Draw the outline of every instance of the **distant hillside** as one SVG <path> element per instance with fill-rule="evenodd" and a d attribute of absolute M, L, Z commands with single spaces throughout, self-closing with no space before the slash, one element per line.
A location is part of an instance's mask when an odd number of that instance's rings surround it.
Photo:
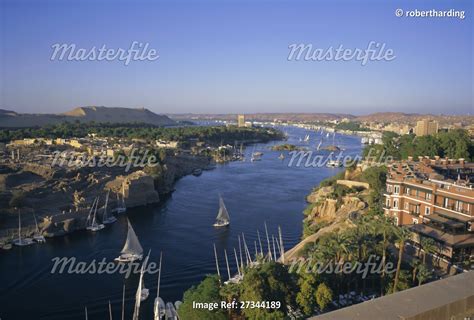
<path fill-rule="evenodd" d="M 93 121 L 98 122 L 123 123 L 146 123 L 161 126 L 173 125 L 177 122 L 164 115 L 158 115 L 144 108 L 119 108 L 97 107 L 94 106 L 90 107 L 79 107 L 67 112 L 60 114 L 21 114 L 11 111 L 0 109 L 0 127 L 9 128 L 32 127 L 44 126 L 50 124 L 55 124 L 67 121 L 72 122 L 76 121 L 85 122 L 89 122 Z"/>
<path fill-rule="evenodd" d="M 349 114 L 325 113 L 265 113 L 245 114 L 245 119 L 249 121 L 272 121 L 277 120 L 286 121 L 305 122 L 324 121 L 348 119 L 352 121 L 365 122 L 394 123 L 404 123 L 414 125 L 418 120 L 425 119 L 437 120 L 441 125 L 458 123 L 469 124 L 474 123 L 474 116 L 466 115 L 451 115 L 413 114 L 398 112 L 381 112 L 367 115 L 356 116 Z M 189 114 L 169 114 L 171 118 L 179 120 L 226 120 L 237 121 L 237 114 Z"/>
<path fill-rule="evenodd" d="M 421 114 L 414 113 L 412 114 L 397 112 L 381 112 L 367 115 L 359 116 L 354 119 L 355 121 L 366 122 L 393 123 L 399 123 L 414 124 L 418 121 L 424 119 L 437 120 L 441 125 L 448 124 L 461 123 L 465 124 L 469 124 L 474 122 L 474 117 L 469 115 L 443 115 Z"/>
<path fill-rule="evenodd" d="M 317 121 L 340 120 L 344 118 L 353 119 L 355 116 L 348 114 L 316 113 L 256 113 L 252 114 L 245 114 L 245 119 L 249 121 L 274 121 L 278 120 L 285 121 Z M 170 114 L 169 116 L 174 119 L 181 120 L 233 120 L 237 120 L 237 114 L 193 114 L 189 113 L 187 114 Z"/>

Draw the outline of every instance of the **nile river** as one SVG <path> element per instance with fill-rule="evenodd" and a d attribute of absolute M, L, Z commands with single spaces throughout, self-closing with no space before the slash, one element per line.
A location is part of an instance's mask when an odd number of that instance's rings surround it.
<path fill-rule="evenodd" d="M 247 161 L 220 165 L 198 177 L 188 175 L 175 184 L 176 191 L 159 206 L 140 208 L 129 210 L 127 214 L 145 251 L 151 250 L 151 260 L 158 262 L 160 251 L 164 252 L 160 295 L 166 302 L 180 300 L 185 290 L 203 279 L 206 274 L 216 273 L 213 246 L 214 242 L 218 250 L 222 275 L 226 275 L 223 250 L 232 251 L 234 247 L 238 248 L 237 236 L 243 232 L 251 251 L 257 238 L 257 228 L 264 236 L 264 221 L 268 224 L 269 233 L 277 235 L 277 226 L 282 227 L 284 247 L 288 249 L 295 245 L 301 237 L 303 212 L 306 205 L 305 197 L 321 180 L 334 174 L 343 169 L 321 168 L 288 167 L 289 157 L 287 151 L 285 160 L 277 159 L 280 153 L 269 149 L 280 141 L 247 147 Z M 119 254 L 126 236 L 126 216 L 121 216 L 118 222 L 95 234 L 84 231 L 61 237 L 47 240 L 46 244 L 20 248 L 0 252 L 0 316 L 1 320 L 20 319 L 84 319 L 84 306 L 88 307 L 89 319 L 108 319 L 108 301 L 112 303 L 114 319 L 120 319 L 122 292 L 123 283 L 126 287 L 126 319 L 131 318 L 138 279 L 138 274 L 126 279 L 119 273 L 109 275 L 51 274 L 53 257 L 76 257 L 77 261 L 89 262 L 94 259 L 112 261 Z M 289 136 L 288 143 L 309 147 L 314 150 L 321 137 L 314 132 L 292 127 L 284 127 Z M 152 319 L 153 302 L 156 295 L 157 275 L 145 275 L 145 286 L 150 289 L 150 298 L 141 304 L 141 319 Z M 230 228 L 217 229 L 212 227 L 218 208 L 218 194 L 223 197 L 231 218 Z M 336 142 L 345 149 L 345 154 L 357 155 L 361 152 L 360 138 L 336 134 Z M 250 162 L 250 152 L 263 151 L 262 161 Z M 231 272 L 236 272 L 235 259 L 230 255 Z M 311 138 L 309 143 L 299 142 L 308 132 Z"/>

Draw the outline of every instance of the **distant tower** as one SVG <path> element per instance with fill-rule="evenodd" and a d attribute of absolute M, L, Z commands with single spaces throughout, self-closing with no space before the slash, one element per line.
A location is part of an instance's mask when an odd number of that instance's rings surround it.
<path fill-rule="evenodd" d="M 423 119 L 423 120 L 418 121 L 416 126 L 415 129 L 415 134 L 418 136 L 423 136 L 435 134 L 438 132 L 438 126 L 439 126 L 437 121 L 431 121 L 427 119 Z"/>
<path fill-rule="evenodd" d="M 245 116 L 243 115 L 238 115 L 238 127 L 245 127 Z"/>

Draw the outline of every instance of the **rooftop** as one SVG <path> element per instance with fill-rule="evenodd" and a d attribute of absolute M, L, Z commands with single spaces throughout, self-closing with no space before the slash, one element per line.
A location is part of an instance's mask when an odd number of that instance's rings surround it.
<path fill-rule="evenodd" d="M 383 319 L 387 320 L 414 319 L 420 320 L 429 319 L 460 319 L 474 314 L 474 277 L 474 271 L 464 273 L 409 289 L 396 293 L 324 314 L 309 319 L 319 320 L 340 319 Z"/>

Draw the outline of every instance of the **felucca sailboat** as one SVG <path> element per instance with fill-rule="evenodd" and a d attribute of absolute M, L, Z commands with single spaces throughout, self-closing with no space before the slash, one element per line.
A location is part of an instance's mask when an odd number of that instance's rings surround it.
<path fill-rule="evenodd" d="M 219 205 L 220 205 L 218 214 L 216 218 L 216 221 L 213 226 L 216 227 L 221 227 L 228 226 L 230 223 L 230 218 L 227 210 L 222 197 L 219 197 Z"/>
<path fill-rule="evenodd" d="M 120 262 L 132 262 L 137 260 L 141 260 L 143 257 L 143 249 L 129 221 L 128 221 L 128 227 L 127 238 L 125 242 L 124 246 L 119 257 L 115 258 L 115 261 Z"/>

